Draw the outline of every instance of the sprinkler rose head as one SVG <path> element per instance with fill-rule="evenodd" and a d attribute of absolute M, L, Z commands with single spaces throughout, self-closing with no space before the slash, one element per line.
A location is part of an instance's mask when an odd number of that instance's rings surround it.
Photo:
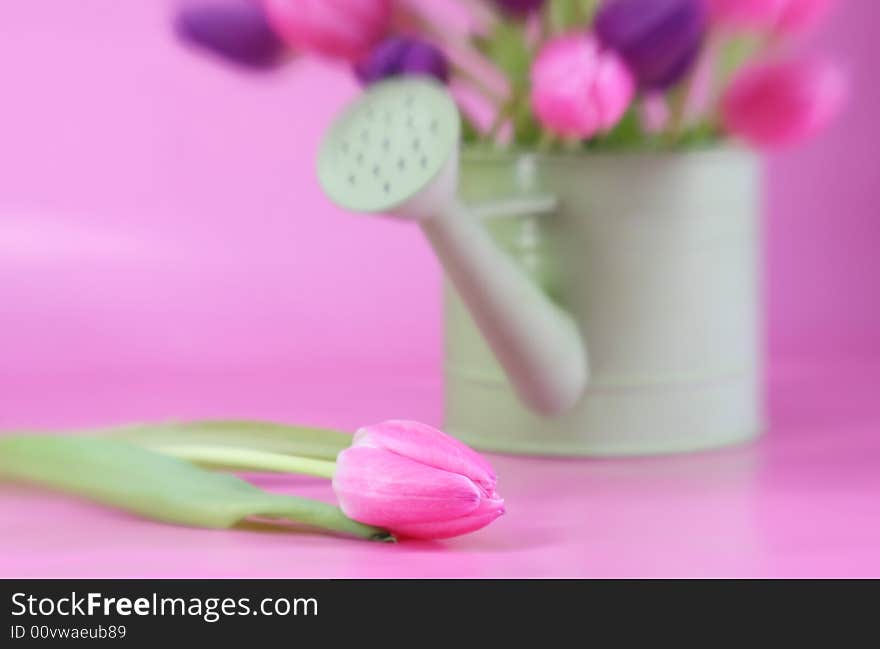
<path fill-rule="evenodd" d="M 458 143 L 461 129 L 459 113 L 454 101 L 443 86 L 432 80 L 420 77 L 389 80 L 373 85 L 338 118 L 325 137 L 319 153 L 318 176 L 322 188 L 332 201 L 345 209 L 370 213 L 386 213 L 405 218 L 424 220 L 440 215 L 453 202 L 457 186 Z"/>

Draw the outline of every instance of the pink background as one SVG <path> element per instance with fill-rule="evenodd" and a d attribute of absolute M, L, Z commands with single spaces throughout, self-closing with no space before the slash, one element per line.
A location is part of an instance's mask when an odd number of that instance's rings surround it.
<path fill-rule="evenodd" d="M 364 363 L 436 371 L 439 360 L 439 272 L 418 232 L 401 224 L 349 216 L 331 207 L 320 194 L 312 173 L 313 154 L 325 123 L 355 89 L 345 72 L 308 60 L 275 75 L 255 77 L 227 69 L 174 43 L 167 25 L 168 2 L 26 0 L 4 3 L 0 23 L 0 77 L 3 81 L 0 129 L 0 355 L 3 373 L 79 372 L 172 364 L 183 366 L 266 366 L 306 370 L 332 363 Z M 872 0 L 850 0 L 818 44 L 851 64 L 858 98 L 835 130 L 802 148 L 770 158 L 768 178 L 768 275 L 771 355 L 879 349 L 880 318 L 875 282 L 880 274 L 880 166 L 877 162 L 880 88 L 874 76 L 878 51 L 872 27 L 879 13 Z"/>
<path fill-rule="evenodd" d="M 169 0 L 5 0 L 0 15 L 0 428 L 92 426 L 139 419 L 206 416 L 260 417 L 344 427 L 395 416 L 440 422 L 440 273 L 418 232 L 404 224 L 343 214 L 321 197 L 311 169 L 319 137 L 334 112 L 357 90 L 345 72 L 316 61 L 300 61 L 277 75 L 247 75 L 179 47 L 168 30 Z M 880 376 L 880 185 L 876 24 L 880 11 L 875 0 L 849 0 L 814 46 L 833 52 L 852 67 L 856 99 L 836 128 L 806 146 L 769 158 L 767 178 L 767 314 L 773 428 L 766 446 L 726 456 L 743 490 L 729 497 L 749 500 L 777 478 L 752 481 L 754 464 L 764 466 L 780 448 L 810 460 L 832 437 L 866 475 L 880 473 L 876 387 Z M 33 513 L 0 562 L 0 574 L 185 574 L 193 559 L 168 551 L 154 571 L 138 572 L 123 557 L 138 550 L 120 544 L 115 571 L 89 556 L 97 513 L 4 492 L 0 504 Z M 561 474 L 564 488 L 592 493 L 577 463 L 550 463 L 500 459 L 526 490 L 529 471 Z M 68 515 L 82 526 L 73 564 L 43 537 L 38 503 L 46 516 Z M 822 563 L 833 574 L 880 570 L 864 543 L 879 531 L 839 529 L 843 539 L 858 539 L 845 564 Z M 811 564 L 785 554 L 761 556 L 732 574 L 797 574 Z M 632 495 L 632 526 L 640 521 L 638 485 L 653 493 L 673 461 L 648 471 L 621 493 Z M 322 545 L 308 575 L 345 576 L 347 563 Z M 190 574 L 252 574 L 226 555 L 222 539 L 214 562 Z M 494 576 L 534 567 L 530 575 L 557 573 L 535 554 L 534 563 L 498 561 Z M 645 554 L 615 573 L 663 574 Z M 759 506 L 765 524 L 793 504 L 768 497 Z M 721 559 L 694 564 L 705 572 L 724 573 Z M 880 486 L 876 479 L 852 486 L 854 498 Z M 478 570 L 479 558 L 466 554 L 457 571 Z M 198 534 L 137 522 L 158 534 Z M 685 505 L 679 511 L 683 519 L 704 514 Z M 594 504 L 597 516 L 615 509 L 609 502 Z M 490 552 L 478 542 L 461 541 L 478 554 Z M 532 540 L 538 545 L 558 531 L 549 528 Z M 863 515 L 868 505 L 859 499 L 846 501 Z M 832 493 L 812 497 L 834 509 Z M 438 574 L 456 573 L 454 568 L 432 564 Z M 802 465 L 781 463 L 782 476 Z M 158 569 L 177 560 L 181 572 Z M 110 514 L 98 527 L 120 525 Z M 249 545 L 233 536 L 232 551 Z M 818 418 L 827 428 L 809 429 Z M 670 527 L 669 548 L 678 541 Z"/>

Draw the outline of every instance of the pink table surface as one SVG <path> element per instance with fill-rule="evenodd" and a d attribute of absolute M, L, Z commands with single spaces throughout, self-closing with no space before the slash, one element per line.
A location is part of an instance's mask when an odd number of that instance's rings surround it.
<path fill-rule="evenodd" d="M 880 361 L 842 360 L 818 363 L 774 362 L 769 389 L 770 430 L 763 440 L 750 446 L 697 455 L 629 460 L 558 460 L 494 456 L 509 511 L 495 524 L 471 536 L 443 542 L 407 542 L 385 545 L 257 528 L 211 531 L 162 525 L 64 497 L 20 487 L 0 486 L 0 577 L 233 577 L 354 578 L 388 577 L 880 577 Z M 393 414 L 438 423 L 442 391 L 434 373 L 391 374 L 357 373 L 342 382 L 335 373 L 255 373 L 169 374 L 68 379 L 1 380 L 0 427 L 34 426 L 61 427 L 184 416 L 250 416 L 351 428 Z M 253 478 L 266 488 L 309 496 L 332 497 L 325 483 L 303 478 L 260 476 Z"/>

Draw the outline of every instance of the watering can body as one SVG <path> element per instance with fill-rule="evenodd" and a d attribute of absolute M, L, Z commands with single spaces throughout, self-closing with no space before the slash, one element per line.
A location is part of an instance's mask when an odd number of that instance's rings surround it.
<path fill-rule="evenodd" d="M 521 281 L 537 288 L 560 315 L 558 328 L 534 325 L 532 346 L 554 348 L 545 357 L 555 363 L 568 396 L 549 408 L 535 407 L 511 379 L 510 362 L 499 362 L 497 334 L 481 320 L 479 299 L 461 300 L 461 280 L 447 287 L 445 313 L 445 425 L 448 431 L 480 449 L 529 454 L 615 456 L 683 452 L 735 444 L 755 437 L 762 430 L 759 265 L 760 173 L 755 156 L 732 148 L 686 153 L 543 155 L 462 153 L 459 200 L 505 260 L 512 260 Z M 567 337 L 566 320 L 572 324 L 580 344 L 557 339 Z M 481 273 L 493 273 L 489 251 Z"/>
<path fill-rule="evenodd" d="M 458 154 L 461 121 L 454 100 L 439 83 L 421 79 L 391 79 L 375 85 L 342 113 L 321 144 L 317 169 L 322 188 L 337 205 L 356 211 L 393 216 L 419 224 L 450 279 L 446 320 L 447 430 L 480 448 L 514 452 L 571 455 L 649 454 L 707 448 L 748 439 L 760 431 L 757 263 L 758 172 L 754 156 L 731 148 L 688 153 L 560 154 Z"/>

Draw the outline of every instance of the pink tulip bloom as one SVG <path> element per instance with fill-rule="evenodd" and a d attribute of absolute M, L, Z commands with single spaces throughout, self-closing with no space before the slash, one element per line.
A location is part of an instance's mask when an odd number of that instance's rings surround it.
<path fill-rule="evenodd" d="M 356 62 L 368 53 L 388 32 L 392 18 L 392 0 L 262 0 L 269 22 L 284 41 L 293 49 Z"/>
<path fill-rule="evenodd" d="M 709 5 L 712 19 L 716 24 L 737 29 L 746 29 L 769 32 L 784 36 L 790 36 L 808 33 L 821 25 L 830 13 L 837 0 L 706 0 Z"/>
<path fill-rule="evenodd" d="M 504 513 L 503 501 L 496 492 L 497 478 L 488 462 L 468 446 L 438 430 L 420 423 L 408 421 L 389 421 L 357 430 L 351 447 L 339 453 L 332 485 L 342 509 L 347 516 L 360 522 L 385 528 L 398 536 L 423 539 L 438 539 L 462 535 L 484 527 Z"/>
<path fill-rule="evenodd" d="M 624 115 L 634 96 L 636 85 L 635 79 L 618 55 L 609 50 L 603 50 L 595 38 L 579 33 L 559 37 L 545 44 L 531 70 L 532 84 L 531 104 L 536 117 L 547 130 L 567 139 L 585 139 L 614 127 Z"/>
<path fill-rule="evenodd" d="M 845 103 L 848 93 L 848 86 L 845 75 L 837 66 L 825 61 L 798 60 L 794 61 L 762 63 L 745 68 L 733 82 L 723 98 L 722 105 L 723 124 L 729 133 L 761 148 L 774 148 L 793 144 L 810 137 L 822 130 L 838 115 Z"/>
<path fill-rule="evenodd" d="M 812 32 L 821 26 L 829 16 L 838 0 L 789 0 L 778 18 L 775 29 L 778 34 L 787 35 L 794 35 Z"/>

